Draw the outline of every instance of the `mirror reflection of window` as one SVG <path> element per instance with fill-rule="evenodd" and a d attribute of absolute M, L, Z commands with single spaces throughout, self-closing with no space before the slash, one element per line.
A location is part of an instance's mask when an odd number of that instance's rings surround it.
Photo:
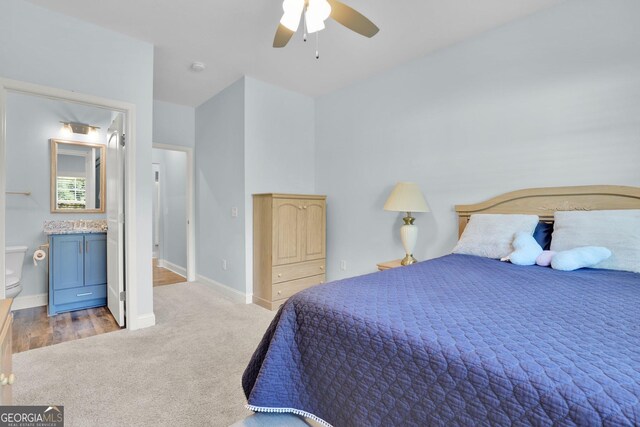
<path fill-rule="evenodd" d="M 104 212 L 104 146 L 93 144 L 56 140 L 52 140 L 52 152 L 55 156 L 52 160 L 52 171 L 54 171 L 55 182 L 52 182 L 52 212 Z"/>

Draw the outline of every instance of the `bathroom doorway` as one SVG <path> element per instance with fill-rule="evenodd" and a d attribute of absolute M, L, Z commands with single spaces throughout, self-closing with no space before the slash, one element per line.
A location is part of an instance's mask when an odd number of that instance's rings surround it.
<path fill-rule="evenodd" d="M 106 298 L 109 292 L 119 295 L 119 286 L 122 281 L 119 230 L 118 215 L 122 210 L 122 149 L 117 142 L 109 139 L 122 134 L 123 114 L 110 110 L 27 94 L 10 92 L 6 97 L 6 139 L 5 150 L 6 166 L 4 173 L 7 190 L 5 205 L 5 240 L 7 247 L 5 261 L 8 274 L 6 281 L 6 296 L 13 298 L 13 349 L 15 353 L 120 329 L 124 322 L 124 311 L 118 298 Z"/>
<path fill-rule="evenodd" d="M 8 98 L 18 96 L 29 97 L 40 102 L 58 102 L 60 107 L 58 111 L 46 119 L 57 118 L 55 133 L 51 129 L 32 136 L 39 141 L 44 140 L 45 156 L 50 156 L 53 139 L 81 139 L 101 132 L 106 134 L 117 115 L 122 119 L 122 137 L 128 132 L 126 151 L 136 143 L 132 123 L 127 119 L 133 116 L 135 107 L 125 103 L 73 92 L 0 78 L 0 123 L 7 125 L 0 134 L 0 228 L 4 230 L 13 229 L 15 225 L 8 223 L 10 209 L 15 209 L 30 213 L 35 206 L 49 208 L 50 204 L 48 200 L 56 187 L 51 184 L 49 177 L 49 164 L 38 166 L 36 161 L 29 163 L 25 170 L 33 176 L 43 170 L 46 174 L 46 191 L 39 187 L 31 192 L 28 187 L 37 188 L 28 177 L 12 181 L 7 179 L 9 161 L 13 167 L 12 159 L 4 158 L 9 142 L 7 133 L 11 124 L 6 120 L 14 108 L 8 104 Z M 135 166 L 133 152 L 125 154 L 124 138 L 118 141 L 121 150 L 122 165 L 117 176 L 96 174 L 90 179 L 75 176 L 70 163 L 64 165 L 65 159 L 61 159 L 60 168 L 72 172 L 64 174 L 66 179 L 56 178 L 58 183 L 64 182 L 65 194 L 59 193 L 56 197 L 57 202 L 64 200 L 63 208 L 84 204 L 89 209 L 95 209 L 91 214 L 105 213 L 104 205 L 98 213 L 99 193 L 104 194 L 106 201 L 106 181 L 110 181 L 121 188 L 119 195 L 122 209 L 117 218 L 118 225 L 111 228 L 122 231 L 114 237 L 124 253 L 135 246 L 134 224 L 124 223 L 125 217 L 135 217 Z M 97 333 L 124 327 L 135 329 L 149 325 L 138 322 L 135 303 L 137 295 L 136 264 L 119 255 L 104 261 L 110 266 L 114 265 L 123 275 L 111 274 L 108 280 L 117 283 L 111 283 L 120 313 L 116 313 L 117 320 L 106 307 L 107 293 L 79 292 L 73 295 L 93 300 L 105 299 L 104 307 L 92 307 L 103 312 L 65 311 L 67 319 L 58 323 L 72 323 L 77 320 L 84 320 L 86 325 L 91 324 Z M 15 300 L 14 309 L 27 308 L 34 312 L 21 317 L 32 321 L 37 318 L 42 320 L 42 313 L 35 313 L 36 309 L 51 310 L 50 294 L 48 287 L 43 293 L 36 283 L 34 289 Z M 42 229 L 42 218 L 35 218 L 39 225 L 38 230 L 32 230 L 19 237 L 28 239 L 29 232 L 33 238 L 25 254 L 23 266 L 33 265 L 31 259 L 36 249 L 47 250 L 47 238 Z M 92 254 L 91 261 L 94 265 L 103 245 L 106 259 L 107 245 L 87 231 L 79 252 L 85 257 L 87 252 Z M 56 221 L 68 220 L 80 227 L 91 227 L 95 218 L 84 219 L 85 215 L 65 211 L 54 216 Z M 83 109 L 109 114 L 109 119 L 100 124 L 94 119 L 78 119 L 72 115 Z M 5 258 L 5 248 L 11 237 L 6 233 L 0 233 L 0 269 L 6 271 Z M 92 163 L 98 171 L 105 167 L 104 161 L 107 156 L 97 155 L 90 160 L 84 159 L 84 165 Z M 40 260 L 40 271 L 34 275 L 44 275 L 48 279 L 48 260 Z M 54 334 L 38 339 L 48 346 L 62 334 Z M 24 113 L 22 119 L 29 121 L 24 126 L 35 132 L 33 117 Z M 99 286 L 88 282 L 100 280 L 101 274 L 86 276 L 87 283 L 74 285 Z M 3 274 L 0 278 L 0 298 L 5 294 L 6 278 Z M 65 301 L 66 294 L 61 294 L 60 304 L 68 308 L 76 301 Z M 75 330 L 84 330 L 80 335 L 87 336 L 92 334 L 89 328 L 75 327 Z M 27 147 L 21 147 L 25 152 L 40 155 L 41 151 L 32 151 Z M 65 135 L 60 133 L 64 127 L 71 128 L 70 133 Z M 50 327 L 52 318 L 45 315 L 45 321 Z M 116 321 L 104 321 L 107 317 Z M 125 204 L 125 199 L 132 202 Z M 43 196 L 47 201 L 41 202 Z M 128 285 L 125 290 L 125 280 Z"/>
<path fill-rule="evenodd" d="M 153 280 L 154 287 L 186 282 L 195 280 L 194 262 L 193 185 L 193 153 L 191 148 L 178 146 L 154 144 L 152 158 L 152 174 L 151 178 L 153 187 L 152 220 Z"/>

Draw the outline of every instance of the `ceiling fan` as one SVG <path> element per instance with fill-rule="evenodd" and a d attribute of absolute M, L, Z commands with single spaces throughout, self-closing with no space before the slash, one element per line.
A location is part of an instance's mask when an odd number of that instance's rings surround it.
<path fill-rule="evenodd" d="M 376 25 L 363 15 L 352 8 L 337 0 L 283 0 L 283 7 L 284 12 L 277 29 L 273 44 L 274 49 L 285 47 L 299 27 L 302 15 L 304 19 L 305 34 L 317 33 L 325 28 L 324 22 L 330 17 L 344 26 L 362 35 L 370 38 L 377 34 L 379 29 Z"/>

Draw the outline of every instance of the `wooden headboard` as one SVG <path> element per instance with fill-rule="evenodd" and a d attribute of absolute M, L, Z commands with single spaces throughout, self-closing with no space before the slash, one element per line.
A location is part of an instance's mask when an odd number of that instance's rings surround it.
<path fill-rule="evenodd" d="M 552 222 L 556 211 L 586 210 L 640 209 L 640 187 L 616 186 L 590 186 L 556 187 L 527 189 L 506 193 L 477 204 L 467 205 L 459 205 L 455 207 L 459 220 L 459 236 L 463 232 L 472 214 L 482 213 L 505 214 L 531 214 L 538 215 L 541 221 Z"/>

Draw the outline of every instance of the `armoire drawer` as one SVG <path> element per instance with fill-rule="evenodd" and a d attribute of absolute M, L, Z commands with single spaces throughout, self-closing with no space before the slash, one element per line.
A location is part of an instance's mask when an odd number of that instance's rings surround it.
<path fill-rule="evenodd" d="M 279 283 L 298 279 L 317 275 L 325 273 L 325 259 L 317 260 L 286 265 L 274 266 L 272 273 L 272 283 Z"/>
<path fill-rule="evenodd" d="M 287 282 L 280 283 L 273 285 L 273 289 L 272 300 L 275 301 L 288 298 L 297 293 L 305 289 L 325 282 L 325 274 L 320 274 L 322 275 L 313 276 Z"/>
<path fill-rule="evenodd" d="M 93 286 L 86 286 L 58 291 L 54 291 L 54 303 L 58 305 L 92 300 L 95 299 L 106 298 L 106 285 L 97 285 Z"/>

